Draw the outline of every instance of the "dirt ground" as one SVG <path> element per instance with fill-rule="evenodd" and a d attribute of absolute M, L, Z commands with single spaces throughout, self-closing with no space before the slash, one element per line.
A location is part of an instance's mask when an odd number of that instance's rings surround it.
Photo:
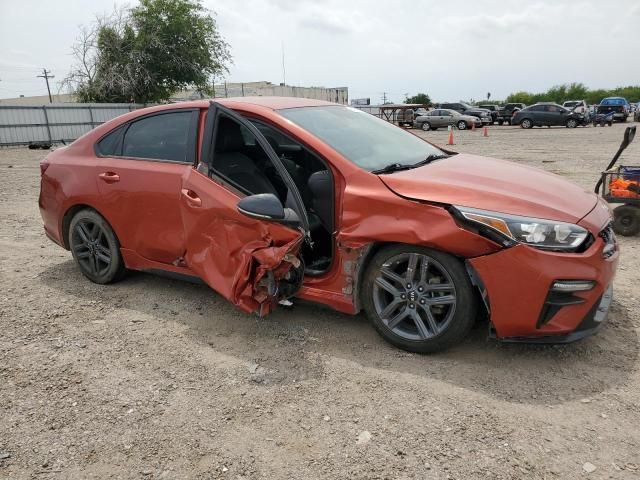
<path fill-rule="evenodd" d="M 48 478 L 347 479 L 507 479 L 640 478 L 640 272 L 640 237 L 620 239 L 622 255 L 609 322 L 598 335 L 568 346 L 507 345 L 486 339 L 487 325 L 480 323 L 462 345 L 443 354 L 424 356 L 405 353 L 385 343 L 362 316 L 350 317 L 303 302 L 262 319 L 240 313 L 206 287 L 138 273 L 113 286 L 94 286 L 79 273 L 69 253 L 52 244 L 43 233 L 37 202 L 41 151 L 0 149 L 0 302 L 0 478 Z M 490 128 L 488 139 L 479 132 L 455 132 L 456 150 L 504 158 L 550 170 L 590 189 L 622 139 L 623 125 L 608 128 L 548 129 Z M 625 153 L 626 164 L 640 164 L 640 140 Z M 447 131 L 418 133 L 444 146 Z"/>

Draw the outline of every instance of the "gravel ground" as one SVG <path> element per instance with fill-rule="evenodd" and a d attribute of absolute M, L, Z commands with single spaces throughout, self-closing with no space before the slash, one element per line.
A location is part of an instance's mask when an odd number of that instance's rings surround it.
<path fill-rule="evenodd" d="M 384 343 L 362 316 L 351 317 L 306 303 L 297 303 L 292 310 L 280 310 L 263 320 L 238 312 L 208 288 L 138 273 L 113 286 L 93 285 L 78 273 L 70 254 L 46 240 L 37 206 L 40 151 L 0 149 L 3 185 L 0 194 L 0 478 L 117 478 L 280 479 L 284 478 L 505 479 L 640 478 L 640 388 L 639 359 L 640 237 L 620 239 L 623 250 L 609 322 L 599 335 L 569 346 L 506 345 L 486 339 L 487 325 L 480 323 L 462 345 L 443 354 L 424 356 L 405 353 Z M 548 129 L 490 128 L 488 139 L 479 132 L 456 132 L 456 150 L 506 158 L 554 171 L 590 189 L 622 139 L 623 125 L 610 128 Z M 640 164 L 639 141 L 626 151 L 627 164 Z M 443 146 L 448 132 L 418 133 Z"/>

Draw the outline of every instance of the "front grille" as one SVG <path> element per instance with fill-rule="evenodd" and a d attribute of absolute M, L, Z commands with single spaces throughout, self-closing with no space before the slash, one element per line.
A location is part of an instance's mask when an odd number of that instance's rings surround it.
<path fill-rule="evenodd" d="M 603 248 L 603 258 L 609 258 L 615 253 L 616 249 L 617 240 L 611 224 L 608 224 L 598 235 L 604 240 L 605 244 Z"/>

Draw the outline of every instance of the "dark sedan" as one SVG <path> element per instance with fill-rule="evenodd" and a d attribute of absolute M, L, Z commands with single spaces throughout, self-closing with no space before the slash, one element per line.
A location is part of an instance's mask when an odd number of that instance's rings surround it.
<path fill-rule="evenodd" d="M 569 128 L 574 128 L 584 122 L 584 115 L 569 110 L 555 103 L 539 103 L 523 109 L 517 112 L 513 117 L 511 123 L 516 125 L 520 125 L 523 128 L 531 128 L 535 126 L 565 126 Z"/>

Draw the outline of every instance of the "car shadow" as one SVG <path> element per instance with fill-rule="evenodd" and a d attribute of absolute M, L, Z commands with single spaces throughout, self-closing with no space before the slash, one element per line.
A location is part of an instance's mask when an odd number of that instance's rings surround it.
<path fill-rule="evenodd" d="M 639 341 L 626 308 L 614 301 L 608 322 L 599 334 L 571 345 L 543 345 L 505 344 L 487 338 L 488 326 L 486 322 L 478 322 L 466 340 L 450 350 L 437 354 L 421 355 L 404 352 L 386 343 L 362 315 L 348 316 L 311 303 L 295 301 L 293 308 L 280 308 L 265 318 L 244 314 L 206 286 L 135 272 L 117 284 L 106 286 L 92 284 L 80 274 L 73 260 L 51 266 L 38 275 L 39 281 L 64 293 L 85 300 L 89 298 L 149 315 L 161 322 L 181 322 L 195 341 L 255 365 L 253 381 L 264 384 L 287 383 L 322 377 L 327 357 L 335 357 L 366 367 L 407 374 L 443 382 L 483 394 L 513 402 L 551 405 L 592 396 L 626 383 L 633 372 L 639 350 Z"/>

